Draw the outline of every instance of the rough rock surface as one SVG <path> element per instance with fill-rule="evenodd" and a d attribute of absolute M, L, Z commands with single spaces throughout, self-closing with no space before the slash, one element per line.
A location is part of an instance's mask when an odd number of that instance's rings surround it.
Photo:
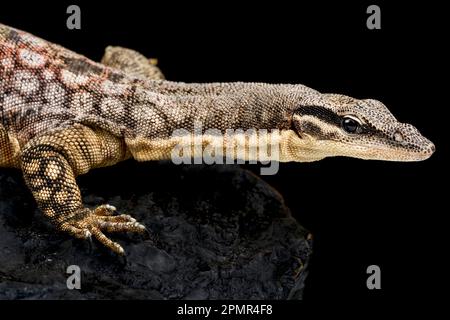
<path fill-rule="evenodd" d="M 126 261 L 119 259 L 95 242 L 91 247 L 87 241 L 77 240 L 56 231 L 37 209 L 19 171 L 0 169 L 0 299 L 288 299 L 298 299 L 302 296 L 308 258 L 311 252 L 310 243 L 305 239 L 307 232 L 291 216 L 280 195 L 262 180 L 238 166 L 178 166 L 168 163 L 146 163 L 127 162 L 110 168 L 97 169 L 78 179 L 86 205 L 91 206 L 106 203 L 116 206 L 119 213 L 129 213 L 146 225 L 157 238 L 155 243 L 138 235 L 110 235 L 113 240 L 120 241 L 127 253 Z M 66 270 L 69 265 L 79 265 L 82 273 L 80 290 L 68 290 L 66 284 L 67 276 Z"/>

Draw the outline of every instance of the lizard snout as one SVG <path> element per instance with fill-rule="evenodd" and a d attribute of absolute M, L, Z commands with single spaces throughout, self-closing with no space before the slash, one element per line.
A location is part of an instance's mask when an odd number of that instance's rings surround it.
<path fill-rule="evenodd" d="M 434 144 L 430 140 L 425 137 L 412 125 L 404 123 L 401 123 L 394 132 L 393 137 L 394 141 L 398 143 L 403 148 L 407 151 L 418 156 L 419 160 L 423 160 L 428 158 L 434 153 L 436 149 Z"/>

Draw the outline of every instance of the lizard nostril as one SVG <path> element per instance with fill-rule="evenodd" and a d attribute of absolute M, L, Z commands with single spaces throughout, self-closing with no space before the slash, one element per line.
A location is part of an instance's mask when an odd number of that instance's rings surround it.
<path fill-rule="evenodd" d="M 434 144 L 432 144 L 429 149 L 430 151 L 430 153 L 434 153 L 436 149 Z"/>
<path fill-rule="evenodd" d="M 398 142 L 403 142 L 404 138 L 401 132 L 400 131 L 396 131 L 394 134 L 394 140 Z"/>

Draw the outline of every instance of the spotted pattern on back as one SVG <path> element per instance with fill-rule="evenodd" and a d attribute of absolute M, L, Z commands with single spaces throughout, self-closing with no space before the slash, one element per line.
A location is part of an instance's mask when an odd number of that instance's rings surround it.
<path fill-rule="evenodd" d="M 201 133 L 210 132 L 209 136 L 201 142 L 202 149 L 212 145 L 223 147 L 217 136 L 229 129 L 248 130 L 263 129 L 268 130 L 281 129 L 281 135 L 277 137 L 280 147 L 279 161 L 313 161 L 332 156 L 347 156 L 365 159 L 412 161 L 427 159 L 434 151 L 434 145 L 410 125 L 398 122 L 384 105 L 374 100 L 359 100 L 341 95 L 323 94 L 302 85 L 247 83 L 225 83 L 189 84 L 162 80 L 162 72 L 142 55 L 132 50 L 118 47 L 109 47 L 100 65 L 83 56 L 24 32 L 0 24 L 0 167 L 19 167 L 41 211 L 54 222 L 58 229 L 82 239 L 93 237 L 118 254 L 124 253 L 121 246 L 107 237 L 103 232 L 144 232 L 146 228 L 127 215 L 115 215 L 115 208 L 106 204 L 93 209 L 84 207 L 75 177 L 94 168 L 111 165 L 132 157 L 141 161 L 169 158 L 174 146 L 190 137 L 197 123 L 201 124 Z M 352 134 L 342 126 L 345 115 L 358 118 L 358 134 Z M 244 145 L 251 140 L 240 134 L 234 142 Z M 185 129 L 188 133 L 180 137 L 171 137 L 176 129 Z"/>

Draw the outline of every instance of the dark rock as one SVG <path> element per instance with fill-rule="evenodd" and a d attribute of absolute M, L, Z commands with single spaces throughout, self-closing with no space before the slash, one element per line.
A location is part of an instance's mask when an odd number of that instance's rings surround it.
<path fill-rule="evenodd" d="M 94 207 L 102 203 L 114 204 L 120 213 L 128 213 L 147 226 L 157 240 L 148 240 L 138 235 L 109 235 L 123 246 L 128 255 L 125 262 L 95 242 L 91 250 L 88 242 L 78 240 L 57 231 L 38 210 L 18 171 L 2 169 L 0 173 L 0 299 L 288 299 L 301 299 L 308 260 L 311 251 L 309 242 L 305 239 L 307 232 L 291 216 L 280 195 L 260 178 L 237 166 L 177 166 L 165 162 L 142 164 L 126 162 L 110 168 L 97 169 L 78 179 L 87 206 Z M 66 285 L 68 265 L 78 265 L 82 273 L 80 290 L 69 290 Z"/>

